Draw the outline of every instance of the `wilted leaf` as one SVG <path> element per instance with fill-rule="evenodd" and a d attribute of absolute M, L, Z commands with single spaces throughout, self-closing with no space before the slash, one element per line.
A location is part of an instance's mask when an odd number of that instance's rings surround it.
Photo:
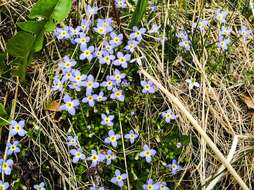
<path fill-rule="evenodd" d="M 54 112 L 59 112 L 60 110 L 60 103 L 58 101 L 54 100 L 55 101 L 50 102 L 47 106 L 45 110 L 51 111 Z"/>
<path fill-rule="evenodd" d="M 246 104 L 248 108 L 253 109 L 254 109 L 254 98 L 249 96 L 244 95 L 240 95 L 241 100 Z"/>

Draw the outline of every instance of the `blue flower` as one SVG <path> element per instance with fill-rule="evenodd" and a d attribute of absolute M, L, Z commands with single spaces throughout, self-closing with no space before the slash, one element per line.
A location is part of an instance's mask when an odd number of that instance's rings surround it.
<path fill-rule="evenodd" d="M 104 190 L 104 187 L 101 186 L 101 187 L 92 186 L 92 188 L 91 186 L 89 190 Z"/>
<path fill-rule="evenodd" d="M 115 82 L 110 79 L 110 76 L 106 76 L 106 81 L 102 82 L 100 86 L 105 87 L 107 87 L 108 90 L 112 90 L 114 85 L 115 85 Z"/>
<path fill-rule="evenodd" d="M 117 141 L 120 137 L 120 135 L 118 134 L 114 134 L 116 133 L 112 130 L 111 129 L 108 133 L 109 137 L 105 138 L 104 142 L 107 144 L 112 144 L 113 147 L 117 147 Z"/>
<path fill-rule="evenodd" d="M 88 80 L 84 82 L 84 86 L 86 87 L 86 91 L 87 93 L 91 93 L 93 89 L 98 88 L 99 87 L 99 83 L 95 81 L 94 76 L 92 75 L 88 75 L 87 79 Z"/>
<path fill-rule="evenodd" d="M 141 157 L 145 157 L 147 163 L 150 163 L 152 159 L 152 155 L 153 157 L 156 153 L 157 152 L 153 149 L 150 149 L 146 143 L 143 147 L 143 151 L 139 154 Z"/>
<path fill-rule="evenodd" d="M 82 149 L 80 148 L 76 149 L 72 149 L 71 148 L 70 153 L 74 156 L 72 162 L 75 163 L 76 163 L 80 160 L 84 160 L 85 159 L 85 155 L 82 153 Z"/>
<path fill-rule="evenodd" d="M 178 164 L 176 160 L 173 160 L 171 164 L 167 164 L 169 165 L 167 166 L 170 170 L 171 169 L 173 175 L 175 175 L 180 169 L 181 171 L 181 166 L 179 165 Z"/>
<path fill-rule="evenodd" d="M 161 116 L 163 116 L 161 117 L 166 119 L 164 120 L 168 123 L 171 123 L 169 122 L 173 119 L 176 119 L 176 117 L 174 113 L 173 113 L 171 109 L 169 109 L 167 110 L 163 112 L 162 112 Z"/>
<path fill-rule="evenodd" d="M 250 37 L 252 33 L 253 32 L 249 29 L 246 28 L 248 27 L 242 26 L 241 27 L 241 28 L 238 32 L 242 37 L 244 41 L 245 41 L 250 38 Z"/>
<path fill-rule="evenodd" d="M 19 120 L 21 121 L 17 122 L 14 120 L 12 120 L 11 123 L 10 127 L 11 127 L 9 134 L 11 136 L 15 136 L 17 134 L 22 137 L 26 135 L 27 132 L 23 129 L 25 125 L 25 121 L 23 120 Z"/>
<path fill-rule="evenodd" d="M 115 47 L 116 47 L 122 44 L 123 36 L 123 34 L 121 34 L 117 35 L 115 32 L 111 32 L 110 35 L 111 39 L 109 43 Z"/>
<path fill-rule="evenodd" d="M 113 81 L 117 84 L 121 83 L 122 79 L 123 79 L 127 76 L 126 75 L 125 73 L 121 73 L 118 69 L 115 69 L 114 74 L 115 75 L 110 76 L 110 79 Z"/>
<path fill-rule="evenodd" d="M 14 153 L 15 154 L 20 152 L 20 148 L 18 147 L 19 143 L 19 141 L 15 141 L 12 143 L 7 143 L 8 151 L 7 150 L 7 155 L 12 155 Z"/>
<path fill-rule="evenodd" d="M 228 14 L 228 12 L 220 9 L 218 9 L 217 8 L 215 17 L 216 21 L 218 21 L 220 23 L 225 23 L 226 22 L 226 18 Z"/>
<path fill-rule="evenodd" d="M 112 154 L 114 153 L 110 150 L 108 150 L 106 156 L 106 161 L 107 165 L 110 165 L 113 159 L 114 161 L 116 158 L 115 154 Z"/>
<path fill-rule="evenodd" d="M 120 101 L 123 102 L 124 102 L 124 98 L 125 100 L 123 93 L 121 92 L 123 91 L 116 88 L 113 88 L 113 91 L 111 95 L 110 96 L 111 99 L 115 99 Z"/>
<path fill-rule="evenodd" d="M 0 182 L 0 189 L 3 190 L 7 190 L 9 187 L 9 183 L 7 182 L 3 182 L 1 179 Z"/>
<path fill-rule="evenodd" d="M 150 80 L 148 81 L 141 81 L 141 86 L 143 87 L 142 92 L 142 93 L 147 94 L 153 94 L 155 91 L 154 85 L 152 81 Z"/>
<path fill-rule="evenodd" d="M 94 53 L 93 55 L 94 50 L 94 46 L 89 46 L 87 49 L 87 46 L 81 46 L 80 49 L 82 52 L 80 55 L 80 60 L 84 60 L 86 59 L 90 62 L 94 57 Z"/>
<path fill-rule="evenodd" d="M 227 50 L 228 48 L 228 46 L 231 41 L 232 40 L 225 38 L 221 37 L 220 36 L 219 41 L 217 44 L 218 48 L 219 48 L 223 50 Z"/>
<path fill-rule="evenodd" d="M 88 103 L 89 106 L 92 107 L 95 105 L 95 101 L 97 97 L 97 95 L 93 94 L 92 95 L 90 91 L 86 93 L 86 98 L 85 96 L 82 100 L 82 102 L 87 103 Z"/>
<path fill-rule="evenodd" d="M 92 162 L 92 163 L 90 167 L 95 167 L 98 163 L 103 161 L 105 159 L 105 155 L 103 154 L 98 153 L 94 150 L 91 151 L 92 155 L 90 157 L 89 156 L 87 160 L 93 161 Z"/>
<path fill-rule="evenodd" d="M 126 8 L 127 6 L 126 0 L 115 0 L 116 9 L 117 8 Z"/>
<path fill-rule="evenodd" d="M 11 174 L 12 166 L 14 163 L 12 159 L 4 160 L 5 159 L 0 159 L 0 173 L 4 173 L 5 175 L 9 175 Z"/>
<path fill-rule="evenodd" d="M 190 47 L 191 43 L 188 39 L 183 39 L 179 44 L 180 46 L 185 48 L 185 50 L 190 51 L 190 50 L 191 45 Z"/>
<path fill-rule="evenodd" d="M 53 82 L 52 91 L 57 91 L 62 92 L 63 90 L 63 85 L 64 81 L 59 79 L 59 76 L 55 76 Z"/>
<path fill-rule="evenodd" d="M 80 48 L 81 46 L 83 50 L 84 49 L 87 47 L 87 43 L 90 41 L 90 37 L 86 36 L 86 34 L 82 32 L 82 33 L 79 34 L 79 38 L 78 36 L 75 40 L 76 43 L 80 44 Z"/>
<path fill-rule="evenodd" d="M 78 138 L 78 136 L 73 136 L 75 137 L 69 136 L 67 137 L 69 142 L 66 144 L 69 146 L 75 146 L 79 145 Z"/>
<path fill-rule="evenodd" d="M 86 10 L 86 12 L 88 16 L 95 15 L 96 15 L 98 11 L 98 7 L 96 6 L 92 7 L 89 5 L 87 5 Z"/>
<path fill-rule="evenodd" d="M 147 182 L 148 183 L 143 185 L 143 190 L 159 190 L 159 184 L 157 183 L 153 183 L 153 181 L 150 177 L 147 181 Z"/>
<path fill-rule="evenodd" d="M 105 62 L 108 66 L 109 65 L 115 60 L 115 56 L 109 53 L 108 51 L 104 50 L 104 51 L 101 57 L 99 57 L 99 63 L 101 64 L 105 64 Z"/>
<path fill-rule="evenodd" d="M 193 28 L 198 28 L 201 32 L 204 31 L 205 27 L 208 25 L 208 21 L 204 19 L 199 18 L 196 23 L 195 21 L 192 25 Z"/>
<path fill-rule="evenodd" d="M 124 49 L 126 52 L 130 52 L 133 53 L 136 48 L 138 44 L 138 42 L 134 40 L 129 40 L 128 43 L 124 48 Z"/>
<path fill-rule="evenodd" d="M 114 118 L 114 115 L 108 115 L 108 116 L 104 114 L 101 114 L 102 121 L 101 122 L 102 125 L 111 126 L 113 126 L 113 122 L 112 122 Z"/>
<path fill-rule="evenodd" d="M 181 31 L 177 33 L 176 36 L 178 38 L 181 40 L 188 40 L 188 35 L 186 31 Z"/>
<path fill-rule="evenodd" d="M 63 101 L 64 99 L 64 103 L 66 103 L 60 106 L 60 110 L 64 111 L 62 110 L 68 111 L 71 115 L 75 115 L 76 111 L 76 107 L 78 107 L 80 103 L 79 102 L 77 99 L 72 99 L 69 95 L 65 95 Z"/>
<path fill-rule="evenodd" d="M 112 178 L 111 181 L 113 183 L 119 186 L 119 187 L 123 187 L 124 183 L 123 179 L 124 180 L 127 179 L 128 175 L 125 173 L 121 174 L 121 172 L 117 169 L 115 172 L 115 177 Z"/>
<path fill-rule="evenodd" d="M 101 93 L 100 91 L 98 95 L 95 95 L 95 98 L 97 102 L 102 102 L 107 100 L 107 98 L 108 97 L 104 96 L 104 92 L 101 91 Z"/>
<path fill-rule="evenodd" d="M 133 29 L 133 31 L 130 35 L 130 39 L 134 39 L 133 40 L 135 39 L 139 42 L 141 42 L 143 34 L 144 35 L 146 31 L 146 29 L 145 28 L 141 28 L 139 29 L 138 27 L 134 26 Z"/>
<path fill-rule="evenodd" d="M 46 190 L 45 183 L 43 182 L 39 183 L 41 184 L 36 184 L 32 187 L 34 187 L 34 189 L 39 190 Z"/>
<path fill-rule="evenodd" d="M 159 187 L 159 190 L 171 190 L 167 187 L 167 183 L 165 182 L 160 182 L 162 183 L 158 183 Z"/>
<path fill-rule="evenodd" d="M 63 57 L 63 62 L 59 63 L 59 68 L 63 71 L 68 71 L 72 69 L 72 67 L 76 65 L 77 63 L 74 59 L 70 59 L 68 55 L 67 55 Z"/>
<path fill-rule="evenodd" d="M 125 134 L 124 138 L 129 139 L 132 145 L 134 142 L 134 141 L 138 136 L 139 135 L 133 132 L 135 131 L 131 130 L 130 129 L 129 134 Z"/>
<path fill-rule="evenodd" d="M 131 56 L 130 54 L 126 54 L 124 55 L 123 53 L 119 52 L 117 52 L 117 57 L 118 59 L 114 61 L 113 65 L 114 64 L 116 66 L 120 66 L 125 69 L 128 67 L 128 63 L 130 60 Z"/>

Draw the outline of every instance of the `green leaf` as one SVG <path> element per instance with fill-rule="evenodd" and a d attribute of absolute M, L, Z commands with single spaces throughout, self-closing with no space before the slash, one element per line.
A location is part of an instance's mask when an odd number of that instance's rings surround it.
<path fill-rule="evenodd" d="M 51 18 L 55 20 L 55 21 L 59 23 L 63 21 L 68 15 L 71 9 L 72 5 L 72 0 L 59 0 L 56 6 L 55 7 Z"/>
<path fill-rule="evenodd" d="M 39 52 L 43 47 L 44 36 L 44 32 L 43 31 L 37 36 L 34 46 L 34 52 Z"/>
<path fill-rule="evenodd" d="M 42 17 L 47 19 L 56 23 L 59 23 L 65 19 L 68 15 L 72 5 L 72 0 L 39 0 L 33 7 L 29 16 L 31 18 L 35 18 Z"/>
<path fill-rule="evenodd" d="M 45 31 L 49 32 L 53 32 L 54 31 L 56 27 L 56 23 L 55 23 L 51 20 L 47 22 L 44 27 L 45 29 Z"/>
<path fill-rule="evenodd" d="M 7 117 L 8 119 L 8 115 L 3 104 L 1 102 L 0 104 L 0 115 L 1 119 L 0 117 L 0 126 L 4 126 L 9 124 L 9 123 L 5 121 L 6 120 L 8 120 Z M 1 118 L 3 118 L 2 120 Z M 6 119 L 4 120 L 3 119 Z"/>
<path fill-rule="evenodd" d="M 13 72 L 12 74 L 16 76 L 18 76 L 22 79 L 25 79 L 26 70 L 28 63 L 27 58 L 23 58 L 17 57 L 12 63 L 13 66 L 14 64 L 15 68 L 14 67 Z"/>
<path fill-rule="evenodd" d="M 39 0 L 33 7 L 29 16 L 31 18 L 36 18 L 41 17 L 49 19 L 54 9 L 58 2 L 58 0 Z"/>
<path fill-rule="evenodd" d="M 29 33 L 21 31 L 22 32 L 19 32 L 13 37 L 8 41 L 7 46 L 7 52 L 11 55 L 17 57 L 19 57 L 26 58 L 29 54 L 33 46 L 33 45 L 35 38 L 31 33 Z"/>
<path fill-rule="evenodd" d="M 129 27 L 132 28 L 133 26 L 137 26 L 140 22 L 141 21 L 146 9 L 148 4 L 148 0 L 138 0 L 135 11 L 134 12 L 132 16 L 131 23 L 130 21 Z"/>
<path fill-rule="evenodd" d="M 17 26 L 23 30 L 27 32 L 33 33 L 36 34 L 40 33 L 44 26 L 46 22 L 44 21 L 27 21 L 25 22 L 21 22 L 17 23 Z"/>

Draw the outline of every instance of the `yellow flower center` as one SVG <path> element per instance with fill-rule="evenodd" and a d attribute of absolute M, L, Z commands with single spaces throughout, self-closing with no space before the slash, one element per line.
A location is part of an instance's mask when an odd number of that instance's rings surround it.
<path fill-rule="evenodd" d="M 146 84 L 148 85 L 145 85 L 145 89 L 148 90 L 150 89 L 150 85 Z"/>
<path fill-rule="evenodd" d="M 133 140 L 134 136 L 133 134 L 132 134 L 130 134 L 130 138 L 132 138 Z"/>
<path fill-rule="evenodd" d="M 71 63 L 67 62 L 65 65 L 66 69 L 67 68 L 71 67 Z"/>
<path fill-rule="evenodd" d="M 91 54 L 92 53 L 88 50 L 85 50 L 84 53 L 85 56 L 90 56 Z"/>
<path fill-rule="evenodd" d="M 117 177 L 117 181 L 121 181 L 122 180 L 122 176 L 117 176 L 116 179 Z"/>
<path fill-rule="evenodd" d="M 147 188 L 148 190 L 152 190 L 153 189 L 153 185 L 152 184 L 148 184 Z"/>
<path fill-rule="evenodd" d="M 115 43 L 117 43 L 121 40 L 117 37 L 115 37 L 114 40 Z"/>
<path fill-rule="evenodd" d="M 108 81 L 107 83 L 109 87 L 110 86 L 112 85 L 112 81 Z"/>
<path fill-rule="evenodd" d="M 119 91 L 117 92 L 116 93 L 115 95 L 118 97 L 121 96 L 121 92 Z"/>
<path fill-rule="evenodd" d="M 92 101 L 93 100 L 93 96 L 89 96 L 87 97 L 88 101 Z"/>
<path fill-rule="evenodd" d="M 76 156 L 78 157 L 82 155 L 81 154 L 80 152 L 76 152 Z"/>
<path fill-rule="evenodd" d="M 16 125 L 15 129 L 16 131 L 20 131 L 21 130 L 21 126 L 17 125 Z"/>
<path fill-rule="evenodd" d="M 176 170 L 177 169 L 177 165 L 175 164 L 173 164 L 172 167 L 173 170 Z"/>
<path fill-rule="evenodd" d="M 145 153 L 146 156 L 150 156 L 151 154 L 150 150 L 147 150 Z"/>
<path fill-rule="evenodd" d="M 8 168 L 8 164 L 7 163 L 3 163 L 2 166 L 3 171 L 4 170 Z"/>
<path fill-rule="evenodd" d="M 116 81 L 117 80 L 120 80 L 121 78 L 121 76 L 119 74 L 115 76 Z"/>
<path fill-rule="evenodd" d="M 122 57 L 122 59 L 121 57 L 119 61 L 122 63 L 126 62 L 125 61 L 125 58 Z"/>
<path fill-rule="evenodd" d="M 14 151 L 15 149 L 16 151 L 16 146 L 15 145 L 11 145 L 10 148 L 10 149 Z"/>
<path fill-rule="evenodd" d="M 81 38 L 80 41 L 80 43 L 86 43 L 86 38 Z"/>
<path fill-rule="evenodd" d="M 169 113 L 168 113 L 164 116 L 167 118 L 171 118 L 171 114 Z"/>
<path fill-rule="evenodd" d="M 112 142 L 115 142 L 116 140 L 115 136 L 111 136 L 110 139 Z"/>
<path fill-rule="evenodd" d="M 98 32 L 100 33 L 104 33 L 105 29 L 103 27 L 99 27 L 101 28 L 98 28 Z"/>
<path fill-rule="evenodd" d="M 93 86 L 93 82 L 88 82 L 87 85 L 88 87 L 92 87 Z"/>
<path fill-rule="evenodd" d="M 141 34 L 138 30 L 136 33 L 137 36 L 140 36 Z"/>
<path fill-rule="evenodd" d="M 98 101 L 102 101 L 103 100 L 102 96 L 98 96 Z"/>
<path fill-rule="evenodd" d="M 79 81 L 81 80 L 81 77 L 80 76 L 76 76 L 76 80 Z"/>
<path fill-rule="evenodd" d="M 67 102 L 66 105 L 66 107 L 70 109 L 74 107 L 74 106 L 73 102 Z"/>
<path fill-rule="evenodd" d="M 93 155 L 92 158 L 93 161 L 97 161 L 98 160 L 98 156 L 97 155 Z"/>

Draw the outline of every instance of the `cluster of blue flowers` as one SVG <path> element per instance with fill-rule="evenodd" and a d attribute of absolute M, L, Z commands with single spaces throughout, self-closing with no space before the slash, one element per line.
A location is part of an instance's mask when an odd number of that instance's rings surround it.
<path fill-rule="evenodd" d="M 2 173 L 2 177 L 4 178 L 4 175 L 10 176 L 14 162 L 12 158 L 10 157 L 13 155 L 17 155 L 20 151 L 20 145 L 19 141 L 16 140 L 15 137 L 23 137 L 25 136 L 27 132 L 24 130 L 25 122 L 24 120 L 21 120 L 18 122 L 14 120 L 12 120 L 10 125 L 9 132 L 8 140 L 4 155 L 4 158 L 0 159 L 0 173 Z M 10 186 L 8 182 L 4 182 L 4 180 L 3 178 L 0 182 L 0 189 L 6 190 Z"/>
<path fill-rule="evenodd" d="M 27 133 L 28 132 L 24 129 L 25 125 L 25 120 L 22 119 L 18 121 L 14 120 L 13 119 L 10 123 L 9 132 L 7 145 L 4 154 L 4 158 L 0 159 L 0 173 L 2 173 L 2 180 L 0 180 L 0 188 L 1 190 L 5 190 L 9 189 L 10 185 L 9 183 L 4 181 L 4 176 L 10 176 L 11 174 L 14 163 L 14 161 L 12 158 L 13 154 L 16 158 L 17 156 L 17 154 L 20 153 L 21 149 L 20 148 L 20 144 L 17 140 L 18 137 L 24 137 Z M 45 186 L 45 183 L 43 182 L 38 185 L 34 185 L 34 189 L 42 190 L 46 190 L 44 186 Z"/>
<path fill-rule="evenodd" d="M 226 20 L 228 14 L 230 14 L 226 11 L 221 9 L 217 9 L 215 13 L 214 20 L 218 23 L 219 29 L 219 35 L 217 43 L 217 47 L 223 50 L 227 50 L 231 42 L 230 35 L 232 32 L 232 28 L 229 26 L 227 26 L 227 22 Z M 182 30 L 177 33 L 176 36 L 180 41 L 179 46 L 183 47 L 186 51 L 190 51 L 191 47 L 191 42 L 188 38 L 188 35 L 186 31 Z M 202 33 L 204 33 L 206 28 L 209 24 L 210 21 L 209 21 L 205 19 L 198 18 L 197 21 L 192 24 L 192 32 L 196 30 L 196 29 L 200 31 Z M 247 41 L 251 37 L 252 31 L 245 26 L 241 26 L 241 28 L 235 33 L 237 33 L 242 37 L 243 41 Z"/>
<path fill-rule="evenodd" d="M 74 51 L 73 55 L 65 55 L 59 64 L 57 73 L 54 77 L 52 91 L 64 93 L 63 102 L 59 110 L 66 111 L 71 115 L 75 115 L 83 102 L 88 108 L 96 106 L 96 104 L 108 101 L 114 101 L 125 102 L 125 87 L 129 85 L 127 78 L 127 74 L 131 61 L 131 57 L 141 42 L 146 32 L 146 28 L 133 27 L 132 31 L 129 35 L 129 39 L 125 45 L 124 40 L 124 34 L 114 31 L 112 18 L 103 19 L 99 18 L 95 20 L 94 17 L 98 12 L 98 8 L 89 6 L 86 10 L 87 18 L 81 20 L 80 25 L 75 27 L 71 26 L 66 26 L 62 28 L 57 28 L 54 33 L 55 37 L 60 41 L 68 41 L 76 47 Z M 70 153 L 72 156 L 72 162 L 75 163 L 84 160 L 90 163 L 90 167 L 95 167 L 101 163 L 111 164 L 113 160 L 117 160 L 116 150 L 96 150 L 92 149 L 90 155 L 86 156 L 83 152 L 77 136 L 68 136 L 68 140 L 67 144 L 70 149 Z M 104 143 L 111 146 L 115 149 L 118 147 L 118 142 L 121 137 L 133 144 L 139 136 L 137 132 L 131 129 L 129 133 L 123 134 L 116 133 L 114 127 L 113 129 L 115 116 L 108 112 L 101 114 L 101 125 L 107 126 L 111 128 L 108 132 L 108 136 L 104 138 Z M 87 73 L 83 74 L 78 68 L 85 64 L 91 64 L 91 69 L 95 63 L 101 68 L 106 66 L 105 71 L 110 66 L 110 74 L 107 75 L 103 74 L 103 78 L 99 80 L 99 72 L 96 76 Z M 145 144 L 142 151 L 139 154 L 140 157 L 144 158 L 147 163 L 151 163 L 152 157 L 156 155 L 156 150 Z M 151 80 L 141 80 L 142 94 L 152 94 L 157 90 Z M 124 187 L 124 180 L 128 178 L 127 173 L 122 173 L 117 169 L 114 176 L 110 181 L 120 187 Z M 170 109 L 161 114 L 167 124 L 172 119 L 176 119 L 176 117 Z M 127 5 L 125 0 L 116 0 L 115 4 L 117 8 L 125 8 Z M 181 168 L 176 164 L 172 167 L 169 167 L 173 174 Z M 82 99 L 74 98 L 70 94 L 77 94 L 76 92 L 83 94 Z M 97 189 L 104 189 L 104 187 L 91 186 L 90 190 Z M 159 184 L 161 187 L 166 186 L 165 182 Z M 75 56 L 76 52 L 80 55 Z M 73 58 L 79 58 L 79 61 Z M 76 62 L 80 62 L 80 65 Z M 77 51 L 79 48 L 80 52 Z"/>

